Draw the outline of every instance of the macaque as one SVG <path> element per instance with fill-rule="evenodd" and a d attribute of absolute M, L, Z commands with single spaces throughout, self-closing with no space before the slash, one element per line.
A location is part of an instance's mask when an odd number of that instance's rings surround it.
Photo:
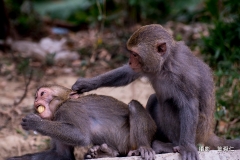
<path fill-rule="evenodd" d="M 35 99 L 34 106 L 38 114 L 30 114 L 23 118 L 21 124 L 24 130 L 33 130 L 51 137 L 53 141 L 53 147 L 47 151 L 10 158 L 7 160 L 74 160 L 74 146 L 86 146 L 93 145 L 85 157 L 90 158 L 112 157 L 121 156 L 141 155 L 145 160 L 153 160 L 155 157 L 155 153 L 151 148 L 151 143 L 156 130 L 156 126 L 154 121 L 148 113 L 138 101 L 131 101 L 128 108 L 128 105 L 109 96 L 97 95 L 93 95 L 81 96 L 69 89 L 58 85 L 44 85 L 37 90 Z M 147 131 L 145 135 L 139 133 L 138 129 Z M 141 114 L 141 119 L 137 116 Z"/>
<path fill-rule="evenodd" d="M 208 145 L 211 149 L 215 149 L 219 146 L 231 146 L 236 149 L 240 149 L 240 140 L 225 140 L 218 137 L 213 133 L 215 102 L 214 83 L 211 69 L 201 60 L 192 54 L 189 48 L 182 42 L 175 41 L 172 36 L 160 25 L 156 24 L 144 26 L 135 31 L 129 39 L 127 43 L 127 47 L 130 52 L 130 56 L 128 64 L 93 78 L 79 78 L 72 87 L 73 90 L 81 93 L 102 87 L 114 87 L 127 85 L 142 76 L 147 77 L 156 93 L 151 95 L 146 106 L 147 109 L 157 125 L 157 129 L 156 138 L 152 146 L 156 153 L 160 153 L 178 151 L 181 155 L 183 160 L 199 160 L 196 144 Z"/>

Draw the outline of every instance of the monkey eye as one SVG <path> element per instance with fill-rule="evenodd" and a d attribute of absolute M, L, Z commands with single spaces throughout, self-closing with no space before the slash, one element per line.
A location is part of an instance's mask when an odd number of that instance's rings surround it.
<path fill-rule="evenodd" d="M 43 96 L 44 94 L 44 92 L 40 92 L 42 93 L 39 95 Z"/>
<path fill-rule="evenodd" d="M 134 57 L 137 57 L 137 54 L 135 52 L 131 52 Z"/>

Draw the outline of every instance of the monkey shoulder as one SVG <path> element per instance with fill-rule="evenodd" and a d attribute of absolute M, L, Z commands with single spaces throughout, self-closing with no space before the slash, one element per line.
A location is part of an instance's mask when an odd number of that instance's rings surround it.
<path fill-rule="evenodd" d="M 174 79 L 178 79 L 178 82 L 187 82 L 192 85 L 191 81 L 192 83 L 193 81 L 195 85 L 203 79 L 207 79 L 211 80 L 212 78 L 212 74 L 211 70 L 208 65 L 199 58 L 195 56 L 189 48 L 184 42 L 180 41 L 176 43 L 176 47 L 175 45 L 174 52 L 170 56 L 166 62 L 164 67 L 167 68 L 164 70 L 169 71 L 170 77 Z"/>
<path fill-rule="evenodd" d="M 209 90 L 206 92 L 211 92 L 211 88 L 207 88 L 206 85 L 203 85 L 205 79 L 206 82 L 206 80 L 210 82 L 212 79 L 210 71 L 207 66 L 203 61 L 199 60 L 199 58 L 193 55 L 190 49 L 182 42 L 176 42 L 176 45 L 173 52 L 172 53 L 164 63 L 164 65 L 158 77 L 158 81 L 157 82 L 154 78 L 156 77 L 152 77 L 152 83 L 155 88 L 159 88 L 157 92 L 164 92 L 165 97 L 171 97 L 173 96 L 179 98 L 179 94 L 184 97 L 194 97 L 200 93 L 201 93 L 201 90 Z M 176 96 L 176 92 L 177 90 L 178 94 Z M 213 83 L 209 83 L 210 86 Z"/>
<path fill-rule="evenodd" d="M 83 123 L 87 123 L 88 119 L 88 114 L 87 107 L 80 103 L 76 100 L 67 100 L 59 106 L 59 108 L 55 111 L 54 115 L 54 119 L 52 120 L 56 121 L 67 122 L 68 124 L 72 124 L 77 125 L 79 122 L 79 117 L 81 117 L 81 121 L 87 121 Z"/>

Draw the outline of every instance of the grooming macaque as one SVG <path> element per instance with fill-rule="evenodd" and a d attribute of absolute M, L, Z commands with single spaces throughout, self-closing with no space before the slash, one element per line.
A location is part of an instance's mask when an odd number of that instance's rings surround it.
<path fill-rule="evenodd" d="M 202 61 L 193 55 L 187 46 L 182 42 L 176 42 L 173 38 L 161 25 L 154 24 L 141 27 L 130 37 L 127 43 L 127 47 L 130 52 L 129 64 L 123 66 L 99 76 L 87 79 L 81 78 L 72 86 L 72 89 L 80 93 L 92 90 L 101 87 L 114 87 L 127 85 L 141 76 L 147 76 L 156 93 L 150 97 L 147 104 L 147 109 L 156 123 L 157 127 L 156 140 L 153 144 L 153 148 L 157 153 L 177 151 L 181 154 L 183 160 L 189 159 L 194 160 L 199 158 L 196 145 L 200 143 L 209 147 L 214 150 L 219 146 L 232 146 L 235 150 L 240 148 L 240 140 L 225 140 L 218 137 L 213 133 L 214 109 L 215 102 L 213 77 L 210 68 Z"/>
<path fill-rule="evenodd" d="M 126 104 L 108 96 L 94 95 L 80 96 L 70 89 L 57 85 L 45 85 L 37 90 L 34 105 L 39 115 L 34 114 L 30 114 L 23 118 L 21 125 L 26 130 L 33 130 L 45 135 L 50 136 L 53 140 L 53 147 L 48 151 L 32 154 L 25 155 L 18 157 L 9 158 L 9 160 L 74 160 L 75 158 L 73 152 L 75 146 L 85 146 L 94 145 L 89 151 L 86 156 L 86 158 L 99 158 L 108 156 L 110 157 L 132 155 L 140 155 L 147 160 L 151 160 L 155 158 L 155 153 L 151 148 L 151 142 L 156 131 L 156 127 L 155 123 L 147 111 L 136 101 L 130 102 L 129 108 Z M 143 135 L 139 130 L 145 130 L 146 134 Z M 141 114 L 141 119 L 137 116 Z"/>

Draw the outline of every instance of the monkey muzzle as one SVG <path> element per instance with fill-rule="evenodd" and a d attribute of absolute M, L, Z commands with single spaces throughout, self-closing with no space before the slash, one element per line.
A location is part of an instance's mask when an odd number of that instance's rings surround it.
<path fill-rule="evenodd" d="M 37 109 L 38 113 L 40 113 L 40 115 L 43 111 L 44 113 L 45 107 L 42 105 L 38 106 Z"/>

